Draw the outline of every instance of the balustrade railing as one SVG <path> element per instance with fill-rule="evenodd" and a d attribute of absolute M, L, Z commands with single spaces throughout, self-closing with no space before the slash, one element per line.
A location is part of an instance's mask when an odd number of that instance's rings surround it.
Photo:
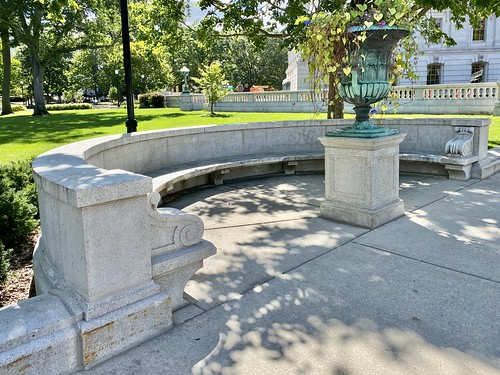
<path fill-rule="evenodd" d="M 461 99 L 467 100 L 494 99 L 498 98 L 498 87 L 496 82 L 490 82 L 486 83 L 457 84 L 443 85 L 421 86 L 415 87 L 415 91 L 421 91 L 421 99 L 428 100 L 435 100 L 450 99 L 454 100 Z M 419 98 L 420 94 L 416 97 Z"/>
<path fill-rule="evenodd" d="M 476 106 L 476 109 L 469 108 L 470 113 L 486 113 L 489 106 L 494 107 L 494 101 L 499 99 L 499 85 L 495 82 L 488 82 L 484 83 L 475 83 L 432 85 L 394 86 L 391 90 L 389 96 L 394 101 L 410 106 L 413 113 L 434 113 L 432 112 L 420 112 L 418 108 L 424 108 L 427 102 L 434 102 L 436 106 L 438 101 L 447 100 L 457 100 L 457 106 L 463 106 L 458 101 L 468 101 L 464 106 Z M 230 93 L 217 103 L 219 110 L 238 111 L 246 105 L 245 109 L 258 104 L 260 110 L 272 112 L 276 109 L 277 104 L 282 103 L 281 107 L 282 111 L 290 111 L 293 106 L 295 111 L 299 108 L 305 111 L 317 109 L 323 110 L 328 100 L 328 91 L 314 92 L 307 90 L 300 91 L 280 91 L 256 92 Z M 200 108 L 207 101 L 202 94 L 191 94 L 191 101 L 196 108 Z M 176 106 L 175 94 L 166 100 L 169 106 Z M 456 113 L 454 112 L 442 112 L 446 113 Z"/>

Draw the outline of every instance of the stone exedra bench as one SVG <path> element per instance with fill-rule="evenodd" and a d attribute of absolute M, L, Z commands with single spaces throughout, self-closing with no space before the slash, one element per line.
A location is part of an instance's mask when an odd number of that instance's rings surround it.
<path fill-rule="evenodd" d="M 309 137 L 322 137 L 325 131 L 332 131 L 340 125 L 348 125 L 352 120 L 337 120 L 332 122 L 322 121 L 307 121 L 284 123 L 275 123 L 263 129 L 260 124 L 248 124 L 232 126 L 232 130 L 220 126 L 215 134 L 230 134 L 231 139 L 221 138 L 207 145 L 215 151 L 220 150 L 218 154 L 213 155 L 204 151 L 198 153 L 194 150 L 190 151 L 189 161 L 158 168 L 144 173 L 153 178 L 153 188 L 163 197 L 178 191 L 205 184 L 219 185 L 224 181 L 248 176 L 275 173 L 291 174 L 299 172 L 324 170 L 324 151 L 318 142 Z M 458 119 L 417 120 L 405 119 L 383 121 L 386 126 L 397 128 L 407 135 L 400 148 L 400 170 L 404 172 L 416 172 L 448 176 L 452 179 L 467 180 L 473 175 L 473 164 L 477 164 L 474 177 L 480 178 L 484 177 L 478 162 L 487 156 L 487 137 L 489 120 L 477 119 L 466 120 Z M 228 144 L 241 139 L 242 143 L 227 153 Z M 276 136 L 277 147 L 268 143 Z M 264 147 L 259 147 L 264 137 Z M 216 129 L 208 128 L 210 133 Z M 289 136 L 295 132 L 294 137 Z M 255 144 L 248 141 L 254 140 Z M 252 134 L 257 132 L 261 135 Z"/>
<path fill-rule="evenodd" d="M 162 197 L 179 190 L 207 183 L 220 184 L 226 179 L 279 172 L 287 174 L 324 169 L 324 147 L 318 139 L 341 126 L 349 125 L 353 120 L 310 120 L 283 122 L 196 127 L 118 135 L 84 141 L 60 147 L 39 156 L 33 163 L 35 180 L 38 188 L 42 235 L 35 250 L 34 263 L 37 296 L 0 310 L 0 372 L 9 374 L 26 373 L 69 373 L 92 366 L 164 331 L 172 325 L 172 311 L 183 305 L 183 290 L 187 282 L 202 265 L 205 258 L 216 253 L 214 245 L 203 239 L 203 221 L 198 217 L 172 208 L 158 207 Z M 400 170 L 442 174 L 453 178 L 486 177 L 487 142 L 489 119 L 392 119 L 383 121 L 385 126 L 398 129 L 407 136 L 400 146 Z"/>

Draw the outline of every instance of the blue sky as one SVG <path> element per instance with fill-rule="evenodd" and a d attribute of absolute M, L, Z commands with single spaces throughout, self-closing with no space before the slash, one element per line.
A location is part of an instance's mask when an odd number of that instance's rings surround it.
<path fill-rule="evenodd" d="M 198 1 L 196 0 L 189 0 L 191 11 L 191 16 L 188 18 L 188 22 L 193 22 L 198 21 L 202 18 L 204 17 L 204 12 L 202 12 L 200 8 L 197 6 L 196 5 Z"/>

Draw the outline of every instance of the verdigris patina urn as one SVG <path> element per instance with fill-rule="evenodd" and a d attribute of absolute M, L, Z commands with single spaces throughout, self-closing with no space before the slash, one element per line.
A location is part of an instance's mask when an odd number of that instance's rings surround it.
<path fill-rule="evenodd" d="M 379 126 L 370 121 L 371 104 L 375 103 L 387 97 L 391 86 L 389 80 L 393 50 L 400 39 L 408 35 L 409 31 L 395 27 L 383 26 L 373 26 L 367 29 L 357 26 L 349 27 L 349 32 L 356 34 L 366 31 L 366 38 L 356 50 L 351 54 L 350 59 L 352 63 L 350 75 L 342 74 L 340 78 L 339 94 L 343 100 L 354 105 L 354 110 L 356 114 L 356 119 L 353 125 L 341 128 L 334 132 L 328 132 L 325 136 L 338 137 L 376 138 L 400 133 L 397 130 Z"/>

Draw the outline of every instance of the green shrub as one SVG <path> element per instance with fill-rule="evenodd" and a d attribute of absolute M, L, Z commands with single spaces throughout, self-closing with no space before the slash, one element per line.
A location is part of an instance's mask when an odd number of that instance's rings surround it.
<path fill-rule="evenodd" d="M 21 105 L 14 105 L 10 108 L 12 108 L 13 112 L 18 112 L 26 110 L 26 107 Z"/>
<path fill-rule="evenodd" d="M 147 93 L 139 95 L 139 108 L 164 108 L 166 99 L 165 96 L 159 93 Z"/>
<path fill-rule="evenodd" d="M 153 108 L 164 108 L 165 106 L 165 101 L 166 99 L 164 95 L 157 93 L 153 93 L 151 96 L 151 104 Z"/>
<path fill-rule="evenodd" d="M 0 166 L 0 239 L 6 247 L 15 249 L 28 241 L 28 235 L 38 226 L 37 214 L 38 216 L 36 189 L 31 172 L 31 160 L 27 160 Z"/>
<path fill-rule="evenodd" d="M 32 171 L 32 163 L 35 157 L 32 157 L 28 159 L 10 163 L 5 165 L 0 165 L 0 179 L 6 181 L 10 187 L 17 191 L 23 191 L 30 203 L 38 208 L 38 200 L 36 186 Z"/>
<path fill-rule="evenodd" d="M 10 262 L 9 262 L 11 251 L 10 249 L 5 249 L 5 248 L 1 240 L 0 241 L 0 286 L 4 284 L 7 280 L 8 272 L 10 268 Z"/>
<path fill-rule="evenodd" d="M 150 93 L 146 93 L 144 94 L 140 94 L 138 98 L 139 100 L 139 108 L 150 108 L 151 106 L 151 95 Z"/>
<path fill-rule="evenodd" d="M 66 104 L 57 104 L 47 105 L 46 108 L 49 111 L 70 110 L 88 109 L 92 109 L 93 108 L 92 104 L 86 103 L 68 103 Z"/>

